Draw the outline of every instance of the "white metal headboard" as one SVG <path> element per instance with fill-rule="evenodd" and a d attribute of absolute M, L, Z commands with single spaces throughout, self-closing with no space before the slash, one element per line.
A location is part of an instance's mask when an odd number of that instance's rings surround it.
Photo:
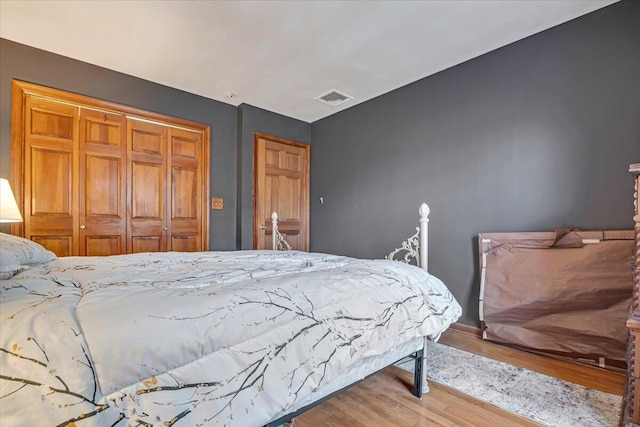
<path fill-rule="evenodd" d="M 408 263 L 414 258 L 418 266 L 428 272 L 428 228 L 430 208 L 426 203 L 422 203 L 419 208 L 419 226 L 416 228 L 417 232 L 412 236 L 402 242 L 402 246 L 394 250 L 387 255 L 385 259 L 401 261 Z"/>
<path fill-rule="evenodd" d="M 402 242 L 402 246 L 394 250 L 387 255 L 385 259 L 393 260 L 410 263 L 411 259 L 415 259 L 418 266 L 428 272 L 428 228 L 430 209 L 426 203 L 422 203 L 419 208 L 419 226 L 416 228 L 417 232 L 412 236 Z M 278 230 L 278 214 L 274 211 L 271 216 L 272 222 L 272 250 L 288 251 L 293 249 Z"/>
<path fill-rule="evenodd" d="M 272 250 L 276 250 L 287 251 L 292 250 L 292 249 L 288 242 L 284 239 L 283 235 L 279 232 L 278 227 L 278 214 L 275 212 L 273 212 L 271 217 L 272 221 Z"/>

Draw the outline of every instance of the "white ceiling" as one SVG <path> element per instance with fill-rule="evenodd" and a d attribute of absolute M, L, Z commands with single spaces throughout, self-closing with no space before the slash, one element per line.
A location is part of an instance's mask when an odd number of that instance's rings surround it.
<path fill-rule="evenodd" d="M 555 0 L 345 1 L 123 1 L 22 1 L 0 0 L 0 36 L 4 38 L 234 105 L 245 103 L 301 120 L 312 122 L 533 34 L 613 3 L 609 0 Z M 334 88 L 355 98 L 339 106 L 331 107 L 313 99 Z"/>

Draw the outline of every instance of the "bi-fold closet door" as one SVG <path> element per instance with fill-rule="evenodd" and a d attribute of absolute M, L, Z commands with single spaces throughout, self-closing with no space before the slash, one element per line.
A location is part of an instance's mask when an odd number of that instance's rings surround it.
<path fill-rule="evenodd" d="M 203 186 L 198 184 L 203 180 L 200 155 L 203 143 L 202 133 L 129 118 L 127 122 L 128 146 L 127 153 L 131 199 L 127 221 L 127 252 L 186 251 L 203 251 L 203 234 L 200 226 L 202 213 L 208 208 L 203 201 Z"/>
<path fill-rule="evenodd" d="M 59 256 L 78 255 L 109 255 L 139 252 L 172 251 L 199 251 L 208 249 L 208 217 L 207 213 L 208 185 L 208 130 L 179 126 L 111 110 L 96 108 L 26 92 L 23 96 L 23 115 L 19 121 L 14 117 L 14 125 L 21 125 L 23 143 L 21 153 L 13 157 L 22 165 L 22 173 L 14 172 L 14 182 L 22 180 L 16 187 L 23 203 L 24 222 L 21 234 L 41 244 Z"/>

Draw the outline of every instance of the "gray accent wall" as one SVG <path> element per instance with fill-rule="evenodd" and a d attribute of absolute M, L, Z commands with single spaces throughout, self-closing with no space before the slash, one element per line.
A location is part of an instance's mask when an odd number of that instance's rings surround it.
<path fill-rule="evenodd" d="M 477 236 L 479 232 L 546 231 L 562 227 L 585 229 L 629 229 L 633 227 L 632 182 L 628 172 L 629 163 L 640 162 L 640 2 L 620 2 L 489 53 L 319 121 L 312 123 L 313 153 L 311 157 L 311 250 L 371 258 L 380 258 L 416 231 L 419 204 L 424 201 L 431 205 L 429 270 L 448 285 L 465 310 L 460 322 L 477 327 L 479 286 Z"/>
<path fill-rule="evenodd" d="M 310 144 L 311 140 L 311 124 L 246 104 L 241 104 L 238 108 L 238 176 L 237 241 L 237 249 L 253 249 L 253 177 L 254 133 L 258 132 L 299 142 Z"/>

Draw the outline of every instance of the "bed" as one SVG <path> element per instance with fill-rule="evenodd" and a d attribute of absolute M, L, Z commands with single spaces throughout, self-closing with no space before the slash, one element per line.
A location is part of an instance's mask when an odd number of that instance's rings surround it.
<path fill-rule="evenodd" d="M 422 395 L 424 339 L 435 339 L 462 314 L 460 306 L 443 283 L 422 268 L 390 260 L 364 260 L 335 255 L 292 251 L 250 251 L 179 253 L 144 253 L 106 257 L 57 257 L 32 241 L 4 234 L 0 236 L 1 293 L 0 298 L 0 418 L 3 426 L 45 425 L 74 426 L 206 426 L 273 426 L 407 355 L 417 354 L 415 395 Z M 426 210 L 422 230 L 407 242 L 417 242 L 425 235 L 419 262 L 426 268 Z M 417 252 L 406 242 L 400 250 Z"/>

